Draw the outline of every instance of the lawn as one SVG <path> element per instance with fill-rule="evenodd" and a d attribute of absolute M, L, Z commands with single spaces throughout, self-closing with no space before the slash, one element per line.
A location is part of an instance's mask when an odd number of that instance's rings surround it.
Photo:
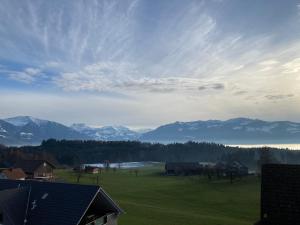
<path fill-rule="evenodd" d="M 131 170 L 102 171 L 99 181 L 101 185 L 111 196 L 126 212 L 119 218 L 119 225 L 251 225 L 258 220 L 259 214 L 259 193 L 260 189 L 258 177 L 250 177 L 237 181 L 232 184 L 226 179 L 209 181 L 206 177 L 193 176 L 187 177 L 164 176 L 160 174 L 163 170 L 162 167 L 140 169 L 137 177 Z M 56 170 L 56 176 L 64 181 L 75 183 L 77 178 L 71 170 Z M 83 184 L 96 184 L 98 175 L 84 174 L 80 181 Z"/>

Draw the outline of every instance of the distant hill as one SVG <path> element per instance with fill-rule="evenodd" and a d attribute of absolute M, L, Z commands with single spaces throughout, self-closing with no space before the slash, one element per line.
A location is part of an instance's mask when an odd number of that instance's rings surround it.
<path fill-rule="evenodd" d="M 234 144 L 269 143 L 267 144 L 276 143 L 300 143 L 300 123 L 296 123 L 288 121 L 281 121 L 269 122 L 256 119 L 240 118 L 236 118 L 224 121 L 216 120 L 185 122 L 177 122 L 161 126 L 154 130 L 143 134 L 140 139 L 144 141 L 167 142 L 175 142 L 196 141 L 217 142 L 227 144 Z"/>
<path fill-rule="evenodd" d="M 122 126 L 106 126 L 98 128 L 94 128 L 87 126 L 84 124 L 74 124 L 70 127 L 77 131 L 89 137 L 89 139 L 95 140 L 114 141 L 136 140 L 138 140 L 140 136 L 141 135 L 137 132 L 133 131 L 126 127 Z"/>
<path fill-rule="evenodd" d="M 237 118 L 224 121 L 218 120 L 197 121 L 189 122 L 177 122 L 164 125 L 149 131 L 137 132 L 123 126 L 106 126 L 98 128 L 90 127 L 84 124 L 74 124 L 69 127 L 53 121 L 44 120 L 28 116 L 19 116 L 0 120 L 0 144 L 11 145 L 33 145 L 40 144 L 42 140 L 46 140 L 51 138 L 60 140 L 64 139 L 69 140 L 91 140 L 114 141 L 130 141 L 135 140 L 151 142 L 159 142 L 164 143 L 193 141 L 202 142 L 214 142 L 226 144 L 269 144 L 300 143 L 300 123 L 285 121 L 277 121 L 271 122 L 255 119 L 241 118 Z"/>
<path fill-rule="evenodd" d="M 0 120 L 0 143 L 8 145 L 33 145 L 40 144 L 42 140 L 52 138 L 60 140 L 64 139 L 69 140 L 74 140 L 89 139 L 86 136 L 78 132 L 71 128 L 56 122 L 45 120 L 43 120 L 27 116 L 21 116 Z"/>

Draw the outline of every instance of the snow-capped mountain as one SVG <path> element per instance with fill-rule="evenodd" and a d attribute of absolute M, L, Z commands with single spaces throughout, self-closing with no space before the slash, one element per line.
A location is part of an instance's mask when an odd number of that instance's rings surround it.
<path fill-rule="evenodd" d="M 122 126 L 106 126 L 98 128 L 93 128 L 88 126 L 84 124 L 74 124 L 70 127 L 81 133 L 87 136 L 92 139 L 97 140 L 111 141 L 124 140 L 138 140 L 139 136 L 140 136 L 138 132 L 133 131 L 126 127 Z"/>
<path fill-rule="evenodd" d="M 3 120 L 0 120 L 0 143 L 3 144 L 18 143 L 18 138 L 15 137 L 15 135 L 17 132 L 17 130 L 15 126 L 10 124 Z"/>
<path fill-rule="evenodd" d="M 225 121 L 216 120 L 185 122 L 177 122 L 159 127 L 152 131 L 146 133 L 141 136 L 141 140 L 148 141 L 156 141 L 169 142 L 180 141 L 180 142 L 193 140 L 196 141 L 205 141 L 218 142 L 226 144 L 240 144 L 245 143 L 249 144 L 254 143 L 300 143 L 300 123 L 296 123 L 287 121 L 283 121 L 269 122 L 255 119 L 241 118 L 236 118 Z"/>
<path fill-rule="evenodd" d="M 1 126 L 0 130 L 2 133 L 0 131 L 0 143 L 11 145 L 37 144 L 40 144 L 42 140 L 53 138 L 58 139 L 76 140 L 81 139 L 87 139 L 87 137 L 76 131 L 66 126 L 56 122 L 45 120 L 40 119 L 27 116 L 20 116 L 18 117 L 8 118 L 1 121 L 0 126 Z"/>
<path fill-rule="evenodd" d="M 39 119 L 29 116 L 16 116 L 18 117 L 14 117 L 5 119 L 3 119 L 7 122 L 13 125 L 20 127 L 27 125 L 29 123 L 33 123 L 39 126 L 46 124 L 51 121 Z"/>
<path fill-rule="evenodd" d="M 74 124 L 70 127 L 64 125 L 56 122 L 25 116 L 21 116 L 0 120 L 0 144 L 11 145 L 25 145 L 40 144 L 42 140 L 53 138 L 57 139 L 78 140 L 91 140 L 114 141 L 135 140 L 157 142 L 177 142 L 196 141 L 217 142 L 225 144 L 267 144 L 278 143 L 282 144 L 289 143 L 300 143 L 300 123 L 296 123 L 288 121 L 281 121 L 269 122 L 261 120 L 244 118 L 237 118 L 224 121 L 218 120 L 199 121 L 187 122 L 177 122 L 161 126 L 156 129 L 146 132 L 133 131 L 126 127 L 122 126 L 106 126 L 98 128 L 90 127 L 84 124 Z"/>

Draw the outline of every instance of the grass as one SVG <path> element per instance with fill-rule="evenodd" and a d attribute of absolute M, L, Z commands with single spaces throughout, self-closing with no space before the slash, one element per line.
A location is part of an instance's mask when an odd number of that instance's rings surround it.
<path fill-rule="evenodd" d="M 252 225 L 259 217 L 259 194 L 260 188 L 258 178 L 254 177 L 244 178 L 232 184 L 226 179 L 208 181 L 208 178 L 196 176 L 188 177 L 163 176 L 160 174 L 164 169 L 161 167 L 140 169 L 137 178 L 131 170 L 103 171 L 100 177 L 100 184 L 110 195 L 126 212 L 119 218 L 119 225 L 224 225 Z M 76 183 L 76 176 L 71 170 L 56 170 L 56 176 L 68 182 Z M 96 180 L 97 175 L 88 174 L 84 174 L 80 181 L 83 184 L 96 184 Z"/>

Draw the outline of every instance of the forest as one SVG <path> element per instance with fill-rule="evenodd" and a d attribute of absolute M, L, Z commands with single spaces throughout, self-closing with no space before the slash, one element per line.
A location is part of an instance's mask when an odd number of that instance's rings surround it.
<path fill-rule="evenodd" d="M 19 159 L 33 158 L 37 159 L 44 158 L 58 165 L 73 166 L 85 163 L 100 163 L 105 161 L 114 162 L 152 161 L 163 162 L 207 162 L 230 161 L 236 160 L 246 165 L 250 168 L 255 168 L 260 158 L 262 152 L 267 152 L 272 157 L 268 157 L 270 162 L 277 162 L 295 164 L 300 164 L 300 151 L 283 149 L 267 148 L 247 148 L 231 147 L 220 144 L 212 143 L 201 143 L 193 142 L 168 144 L 148 143 L 133 141 L 77 141 L 48 139 L 44 141 L 38 146 L 32 146 L 10 147 L 0 146 L 0 164 L 13 164 Z"/>

